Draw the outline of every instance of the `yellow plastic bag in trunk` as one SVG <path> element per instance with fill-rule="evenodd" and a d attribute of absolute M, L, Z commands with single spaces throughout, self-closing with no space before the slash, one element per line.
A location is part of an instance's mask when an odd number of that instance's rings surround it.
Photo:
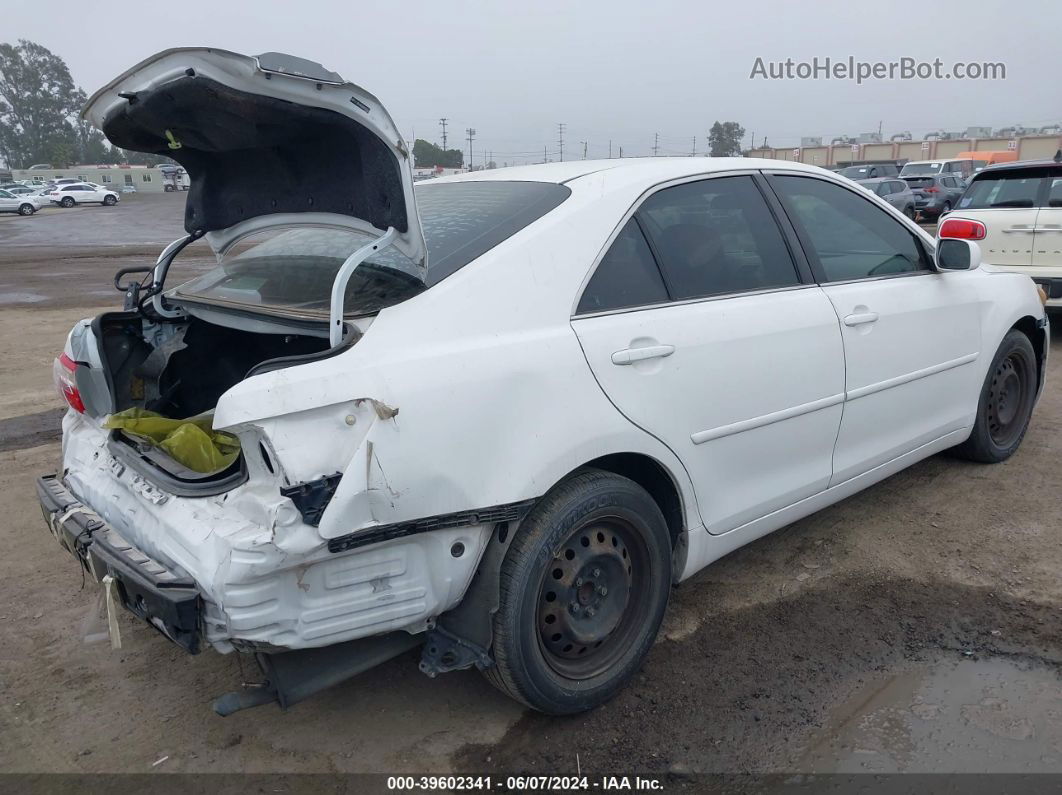
<path fill-rule="evenodd" d="M 212 415 L 206 414 L 186 419 L 171 419 L 154 412 L 138 408 L 132 408 L 109 416 L 104 423 L 104 427 L 110 429 L 120 429 L 154 444 L 163 450 L 180 464 L 196 472 L 211 473 L 228 467 L 238 456 L 240 448 L 238 439 L 234 435 L 212 430 Z"/>

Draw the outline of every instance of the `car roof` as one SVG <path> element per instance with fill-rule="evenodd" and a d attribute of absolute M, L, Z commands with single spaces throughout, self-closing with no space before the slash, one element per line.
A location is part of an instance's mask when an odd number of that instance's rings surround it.
<path fill-rule="evenodd" d="M 534 181 L 561 184 L 601 171 L 615 172 L 633 180 L 642 179 L 658 181 L 735 170 L 788 170 L 835 176 L 832 172 L 816 166 L 790 161 L 772 159 L 735 157 L 723 158 L 701 157 L 646 157 L 596 160 L 580 160 L 502 168 L 471 172 L 422 181 L 417 185 L 426 185 L 470 181 Z"/>
<path fill-rule="evenodd" d="M 1031 168 L 1042 168 L 1055 169 L 1062 172 L 1062 161 L 1050 159 L 1036 160 L 1014 161 L 1003 163 L 988 165 L 976 174 L 978 177 L 985 174 L 1000 171 Z"/>

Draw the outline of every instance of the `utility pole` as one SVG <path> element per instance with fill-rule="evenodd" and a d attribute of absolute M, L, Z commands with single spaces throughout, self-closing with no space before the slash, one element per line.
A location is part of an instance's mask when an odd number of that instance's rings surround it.
<path fill-rule="evenodd" d="M 619 148 L 619 158 L 622 159 L 623 157 L 623 148 L 621 145 Z"/>
<path fill-rule="evenodd" d="M 558 131 L 559 155 L 559 159 L 562 163 L 564 159 L 564 135 L 566 124 L 564 123 L 557 123 Z"/>
<path fill-rule="evenodd" d="M 658 144 L 659 138 L 659 134 L 655 132 L 654 137 L 654 144 L 652 148 L 654 157 L 658 156 L 659 145 Z"/>
<path fill-rule="evenodd" d="M 447 147 L 447 129 L 446 129 L 448 118 L 440 118 L 439 122 L 441 126 L 442 130 L 442 149 L 445 151 Z"/>
<path fill-rule="evenodd" d="M 466 132 L 468 137 L 469 151 L 469 171 L 473 171 L 473 156 L 472 143 L 477 131 L 473 128 L 467 128 Z"/>
<path fill-rule="evenodd" d="M 691 157 L 695 157 L 696 155 L 696 136 L 693 136 L 692 140 L 692 144 Z"/>
<path fill-rule="evenodd" d="M 544 144 L 543 153 L 543 164 L 544 164 L 548 162 L 547 149 L 545 145 Z"/>
<path fill-rule="evenodd" d="M 581 143 L 583 147 L 583 153 L 582 158 L 583 160 L 587 159 L 587 152 L 588 142 L 584 141 L 583 141 L 579 143 Z"/>
<path fill-rule="evenodd" d="M 610 138 L 609 143 L 609 159 L 612 159 L 612 141 Z"/>
<path fill-rule="evenodd" d="M 755 149 L 755 137 L 754 132 L 753 132 L 750 139 L 750 149 Z"/>

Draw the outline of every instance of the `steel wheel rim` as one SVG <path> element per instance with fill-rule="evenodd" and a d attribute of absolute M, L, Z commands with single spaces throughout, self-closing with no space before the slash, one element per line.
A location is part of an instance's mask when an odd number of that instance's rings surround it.
<path fill-rule="evenodd" d="M 556 672 L 570 679 L 588 679 L 605 671 L 626 653 L 647 611 L 651 579 L 648 547 L 643 537 L 629 520 L 615 515 L 594 519 L 575 529 L 558 549 L 542 575 L 536 609 L 536 632 L 539 648 L 548 665 Z"/>
<path fill-rule="evenodd" d="M 1023 357 L 1012 351 L 997 366 L 992 378 L 986 410 L 989 434 L 996 445 L 1006 448 L 1014 443 L 1023 429 L 1026 402 L 1027 364 Z"/>

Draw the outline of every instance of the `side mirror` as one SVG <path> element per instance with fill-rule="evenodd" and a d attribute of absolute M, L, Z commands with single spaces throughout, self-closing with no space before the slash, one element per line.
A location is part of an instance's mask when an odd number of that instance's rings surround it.
<path fill-rule="evenodd" d="M 950 238 L 938 240 L 936 246 L 934 254 L 934 263 L 938 271 L 950 271 L 973 270 L 979 267 L 981 263 L 981 251 L 978 244 L 970 240 Z"/>

